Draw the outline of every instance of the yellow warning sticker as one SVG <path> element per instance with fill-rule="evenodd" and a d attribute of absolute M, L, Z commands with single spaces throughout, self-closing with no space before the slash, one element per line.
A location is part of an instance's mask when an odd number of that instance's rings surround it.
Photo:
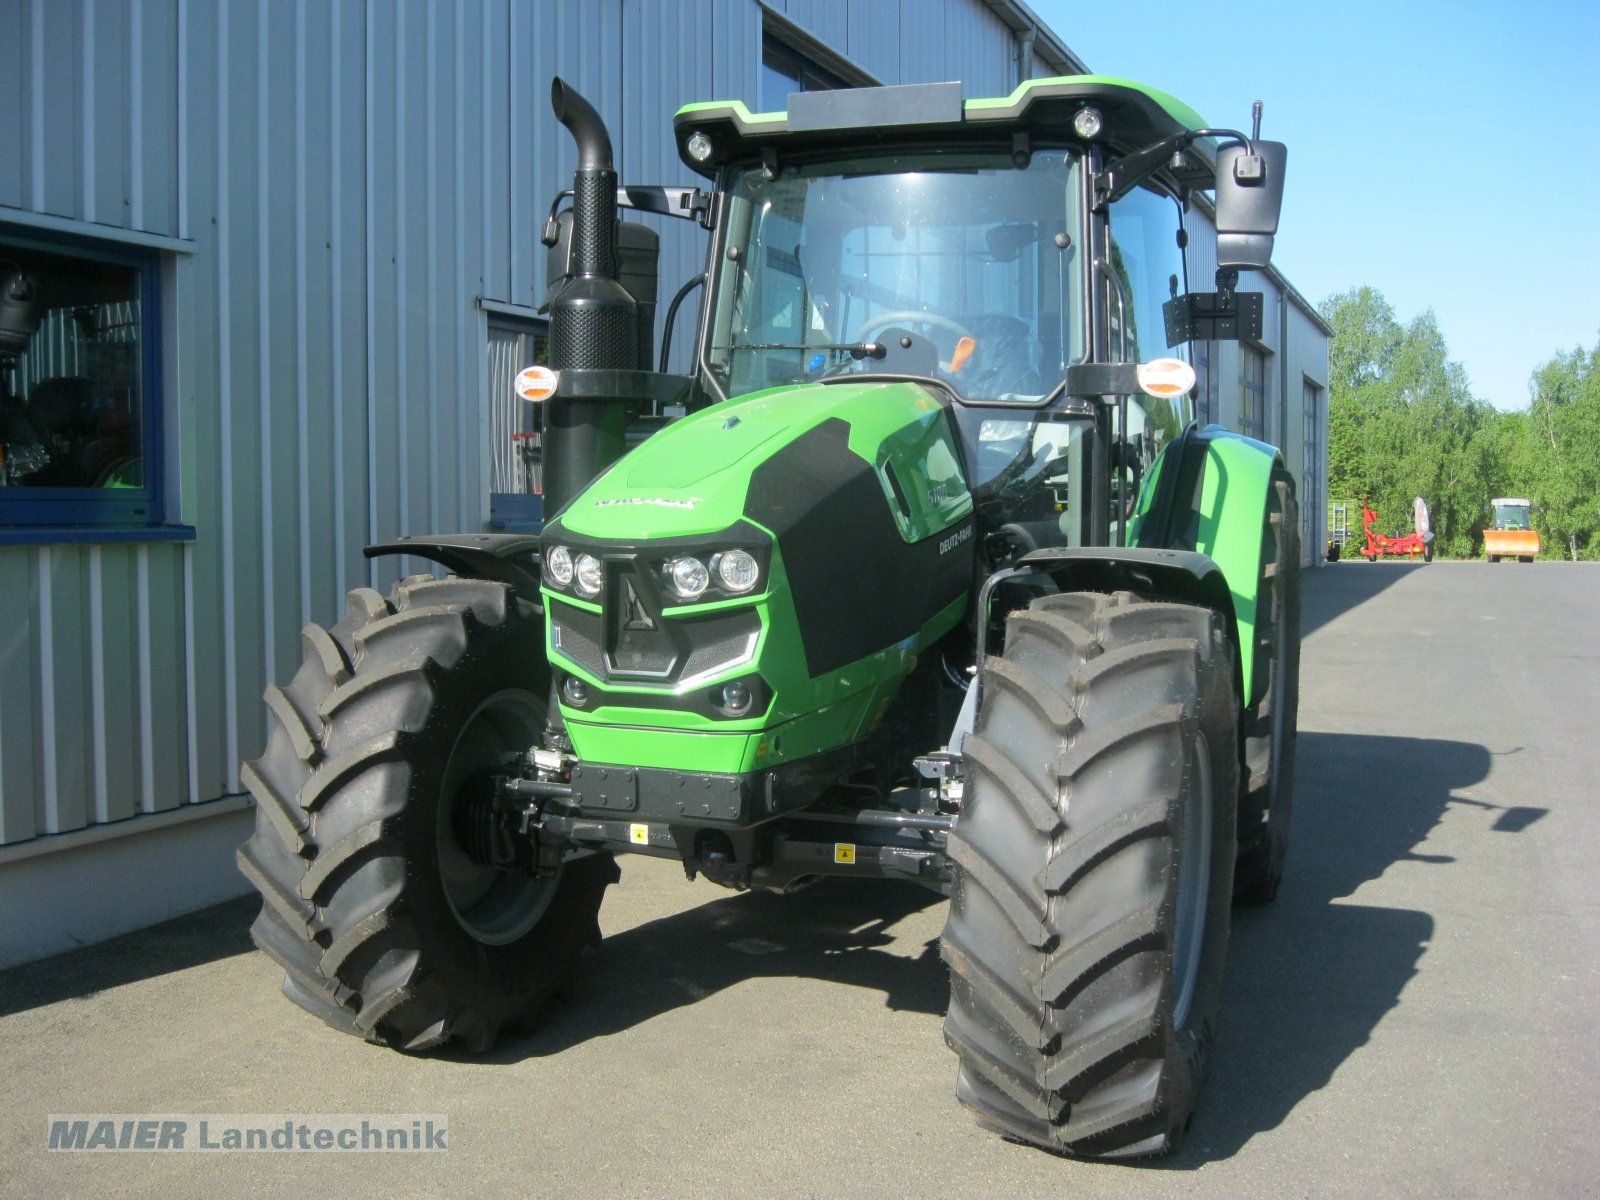
<path fill-rule="evenodd" d="M 645 824 L 631 824 L 629 828 L 631 844 L 649 845 L 649 826 Z"/>
<path fill-rule="evenodd" d="M 856 862 L 856 845 L 849 843 L 834 843 L 834 862 L 841 864 L 852 864 Z"/>

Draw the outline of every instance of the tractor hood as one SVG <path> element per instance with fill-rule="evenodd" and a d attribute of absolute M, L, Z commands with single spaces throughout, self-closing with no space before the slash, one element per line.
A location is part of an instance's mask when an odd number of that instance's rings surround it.
<path fill-rule="evenodd" d="M 893 511 L 904 540 L 916 541 L 970 514 L 971 503 L 946 435 L 947 423 L 939 402 L 928 389 L 912 382 L 851 382 L 770 389 L 721 403 L 675 422 L 627 455 L 581 493 L 558 519 L 561 529 L 573 536 L 629 542 L 715 533 L 746 517 L 758 519 L 750 504 L 751 485 L 759 467 L 773 456 L 834 422 L 841 422 L 844 445 L 879 474 L 885 504 Z"/>
<path fill-rule="evenodd" d="M 913 381 L 867 377 L 775 388 L 717 404 L 663 428 L 592 483 L 543 532 L 548 645 L 564 722 L 575 751 L 586 762 L 702 772 L 748 772 L 824 754 L 843 753 L 869 735 L 923 652 L 960 622 L 972 586 L 976 540 L 972 502 L 942 392 Z"/>

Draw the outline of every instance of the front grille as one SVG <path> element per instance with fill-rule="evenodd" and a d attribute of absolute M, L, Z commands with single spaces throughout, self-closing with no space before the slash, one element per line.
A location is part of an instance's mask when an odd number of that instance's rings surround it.
<path fill-rule="evenodd" d="M 681 673 L 682 678 L 693 678 L 720 670 L 751 657 L 761 628 L 759 617 L 753 607 L 689 619 L 684 622 L 688 632 L 691 649 Z"/>
<path fill-rule="evenodd" d="M 550 609 L 553 643 L 559 652 L 598 678 L 606 678 L 604 655 L 602 647 L 603 627 L 601 615 L 558 602 L 552 602 Z"/>
<path fill-rule="evenodd" d="M 646 589 L 630 587 L 628 573 L 621 573 L 617 585 L 608 589 L 608 613 L 603 616 L 556 601 L 551 603 L 552 642 L 559 653 L 601 680 L 626 679 L 670 684 L 697 679 L 752 660 L 761 628 L 760 616 L 753 607 L 696 616 L 661 617 L 655 596 Z"/>

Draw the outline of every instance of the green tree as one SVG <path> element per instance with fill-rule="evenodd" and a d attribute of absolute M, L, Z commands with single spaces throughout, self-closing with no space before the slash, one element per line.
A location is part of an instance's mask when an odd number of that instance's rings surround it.
<path fill-rule="evenodd" d="M 1546 544 L 1546 552 L 1574 558 L 1600 558 L 1600 345 L 1592 349 L 1558 353 L 1533 373 L 1533 398 L 1525 415 L 1521 462 L 1533 484 L 1529 489 L 1536 507 L 1535 524 Z"/>
<path fill-rule="evenodd" d="M 1355 507 L 1365 495 L 1380 514 L 1379 527 L 1386 532 L 1410 529 L 1413 497 L 1421 495 L 1430 505 L 1438 552 L 1453 555 L 1473 555 L 1482 528 L 1485 496 L 1492 470 L 1492 408 L 1472 397 L 1463 367 L 1449 359 L 1447 345 L 1430 310 L 1403 326 L 1379 291 L 1365 286 L 1329 298 L 1321 307 L 1334 332 L 1330 347 L 1329 497 Z"/>

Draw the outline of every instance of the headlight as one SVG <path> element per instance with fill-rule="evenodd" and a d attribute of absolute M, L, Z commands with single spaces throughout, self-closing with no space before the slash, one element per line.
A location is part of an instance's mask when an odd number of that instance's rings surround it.
<path fill-rule="evenodd" d="M 599 595 L 602 585 L 602 571 L 600 561 L 593 556 L 585 553 L 578 556 L 575 569 L 576 589 L 579 594 L 591 598 Z"/>
<path fill-rule="evenodd" d="M 566 547 L 557 545 L 548 551 L 546 558 L 546 566 L 549 576 L 558 586 L 565 587 L 571 585 L 574 575 L 574 563 L 570 552 Z"/>
<path fill-rule="evenodd" d="M 718 554 L 714 561 L 719 582 L 726 590 L 736 593 L 748 592 L 756 586 L 759 574 L 759 567 L 755 558 L 746 551 L 735 549 Z"/>
<path fill-rule="evenodd" d="M 697 598 L 705 592 L 710 583 L 710 575 L 706 565 L 697 558 L 685 557 L 673 560 L 667 564 L 668 578 L 675 593 L 682 599 L 692 600 Z"/>

